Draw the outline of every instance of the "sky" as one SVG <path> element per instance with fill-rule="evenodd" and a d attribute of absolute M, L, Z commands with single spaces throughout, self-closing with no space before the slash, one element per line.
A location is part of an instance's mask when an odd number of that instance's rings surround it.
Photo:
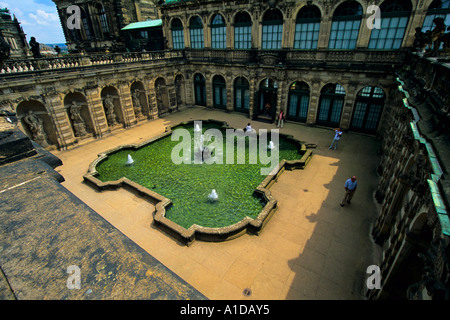
<path fill-rule="evenodd" d="M 35 37 L 37 42 L 46 44 L 59 43 L 66 43 L 60 20 L 58 16 L 55 3 L 50 0 L 0 0 L 0 7 L 9 9 L 11 16 L 15 15 L 22 26 L 28 42 L 33 35 Z"/>

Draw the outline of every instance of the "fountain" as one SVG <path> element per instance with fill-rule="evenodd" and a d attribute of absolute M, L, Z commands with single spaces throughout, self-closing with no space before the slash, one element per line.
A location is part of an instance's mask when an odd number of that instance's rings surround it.
<path fill-rule="evenodd" d="M 275 146 L 273 142 L 274 141 L 270 141 L 268 146 L 269 147 L 267 148 L 271 150 L 275 148 Z"/>
<path fill-rule="evenodd" d="M 194 128 L 194 132 L 200 132 L 201 130 L 198 124 L 196 124 Z"/>
<path fill-rule="evenodd" d="M 132 155 L 128 154 L 127 161 L 126 160 L 126 165 L 130 165 L 134 163 L 134 161 L 131 156 Z"/>
<path fill-rule="evenodd" d="M 202 134 L 198 136 L 197 141 L 198 149 L 194 154 L 195 158 L 200 162 L 197 163 L 204 163 L 204 160 L 209 158 L 213 155 L 209 149 L 205 144 L 205 140 L 207 141 L 211 140 L 209 136 L 206 137 Z"/>
<path fill-rule="evenodd" d="M 225 136 L 228 126 L 214 122 L 204 122 L 200 127 L 202 132 L 193 133 L 196 124 L 184 123 L 173 127 L 165 135 L 136 146 L 132 152 L 129 145 L 106 152 L 92 164 L 92 172 L 85 176 L 86 181 L 91 182 L 102 191 L 105 185 L 126 186 L 144 192 L 149 201 L 158 204 L 155 215 L 157 223 L 187 243 L 191 243 L 195 239 L 215 239 L 220 241 L 237 236 L 236 230 L 246 230 L 250 232 L 258 232 L 262 226 L 261 222 L 266 221 L 273 211 L 275 202 L 270 196 L 267 186 L 277 175 L 261 175 L 261 168 L 267 165 L 260 161 L 250 162 L 252 151 L 250 143 L 245 143 L 243 150 L 234 145 L 233 149 L 223 138 L 221 146 L 216 141 L 214 135 L 209 134 L 209 129 L 218 129 Z M 289 138 L 280 137 L 279 142 L 270 138 L 261 140 L 261 144 L 257 145 L 258 150 L 265 149 L 268 154 L 280 150 L 279 159 L 286 159 L 285 166 L 289 168 L 298 168 L 306 161 L 302 157 L 299 142 Z M 171 140 L 172 131 L 175 132 L 175 128 L 190 131 L 190 151 L 177 154 L 187 160 L 177 165 L 170 156 L 173 150 L 180 142 Z M 219 166 L 215 161 L 209 165 L 208 157 L 216 157 L 217 151 L 224 157 L 226 152 L 230 152 L 234 161 L 225 161 Z M 135 158 L 134 163 L 128 166 L 124 165 L 128 154 Z M 237 164 L 238 158 L 243 155 L 246 162 Z M 271 139 L 275 150 L 267 150 Z M 220 191 L 220 202 L 217 196 Z M 186 165 L 203 163 L 202 165 Z M 255 140 L 260 137 L 255 134 Z"/>
<path fill-rule="evenodd" d="M 213 189 L 211 193 L 211 194 L 208 195 L 208 199 L 213 202 L 218 200 L 218 195 L 215 189 Z"/>

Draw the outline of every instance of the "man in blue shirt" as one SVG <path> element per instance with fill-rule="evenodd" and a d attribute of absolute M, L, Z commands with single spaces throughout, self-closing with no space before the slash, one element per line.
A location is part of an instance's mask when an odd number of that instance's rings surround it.
<path fill-rule="evenodd" d="M 347 202 L 347 204 L 350 204 L 357 187 L 357 185 L 356 176 L 352 176 L 350 179 L 346 180 L 344 187 L 345 189 L 345 193 L 340 205 L 342 207 L 344 206 L 344 202 Z"/>
<path fill-rule="evenodd" d="M 340 128 L 337 128 L 333 130 L 335 131 L 335 136 L 330 146 L 329 145 L 329 149 L 333 149 L 332 148 L 334 144 L 334 150 L 336 150 L 337 149 L 338 143 L 342 135 L 342 130 L 341 132 Z"/>

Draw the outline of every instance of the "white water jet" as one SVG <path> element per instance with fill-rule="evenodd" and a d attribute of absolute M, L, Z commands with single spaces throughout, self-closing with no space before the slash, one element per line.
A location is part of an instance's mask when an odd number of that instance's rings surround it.
<path fill-rule="evenodd" d="M 212 201 L 217 201 L 218 199 L 218 195 L 215 189 L 213 189 L 211 193 L 211 194 L 208 195 L 209 200 Z"/>
<path fill-rule="evenodd" d="M 128 154 L 127 161 L 126 160 L 126 165 L 130 165 L 134 163 L 134 161 L 131 156 L 132 155 Z"/>
<path fill-rule="evenodd" d="M 201 130 L 198 124 L 196 124 L 194 128 L 194 132 L 200 132 Z"/>
<path fill-rule="evenodd" d="M 274 143 L 272 142 L 274 141 L 270 141 L 268 147 L 270 149 L 274 149 L 275 147 Z"/>

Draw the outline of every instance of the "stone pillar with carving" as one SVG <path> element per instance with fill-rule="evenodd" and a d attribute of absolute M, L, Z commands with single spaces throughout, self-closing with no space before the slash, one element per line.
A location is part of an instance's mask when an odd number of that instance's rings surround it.
<path fill-rule="evenodd" d="M 151 79 L 147 82 L 148 86 L 148 92 L 149 112 L 149 119 L 158 119 L 159 116 L 158 111 L 157 101 L 155 85 L 155 79 Z"/>
<path fill-rule="evenodd" d="M 285 110 L 284 111 L 285 114 L 287 109 L 287 104 L 288 98 L 287 98 L 289 91 L 284 89 L 286 81 L 287 80 L 281 80 L 279 81 L 278 82 L 277 99 L 276 112 L 275 110 L 274 120 L 273 120 L 276 125 L 277 123 L 277 118 L 281 110 Z M 283 77 L 278 77 L 281 78 Z"/>
<path fill-rule="evenodd" d="M 208 73 L 206 74 L 205 75 L 205 83 L 206 101 L 206 107 L 209 108 L 213 108 L 214 104 L 214 92 L 213 88 L 212 79 L 211 75 Z"/>
<path fill-rule="evenodd" d="M 71 128 L 70 121 L 68 118 L 68 116 L 63 104 L 63 101 L 59 94 L 53 93 L 48 93 L 43 95 L 44 100 L 50 117 L 50 119 L 53 124 L 58 145 L 59 150 L 66 150 L 68 146 L 72 145 L 76 140 Z"/>
<path fill-rule="evenodd" d="M 321 81 L 317 79 L 313 79 L 311 82 L 310 91 L 310 97 L 308 111 L 307 115 L 306 124 L 314 124 L 316 120 L 316 114 L 319 106 L 320 100 L 320 91 L 322 87 Z"/>
<path fill-rule="evenodd" d="M 146 85 L 144 88 L 143 92 L 141 92 L 141 101 L 143 101 L 142 110 L 141 110 L 145 118 L 150 119 L 151 119 L 150 115 L 150 111 L 149 94 L 149 90 Z"/>
<path fill-rule="evenodd" d="M 168 95 L 169 103 L 169 111 L 172 112 L 176 111 L 177 109 L 177 99 L 175 83 L 173 79 L 174 78 L 168 78 L 166 87 L 167 86 Z"/>
<path fill-rule="evenodd" d="M 96 137 L 102 137 L 110 132 L 105 113 L 102 100 L 101 98 L 101 94 L 100 90 L 97 85 L 92 86 L 84 87 L 85 94 L 88 104 L 88 109 L 93 123 L 94 129 L 94 133 Z"/>
<path fill-rule="evenodd" d="M 132 101 L 131 93 L 129 84 L 125 81 L 119 81 L 117 85 L 119 93 L 119 96 L 121 108 L 123 116 L 124 123 L 124 127 L 127 128 L 137 123 L 133 106 Z"/>
<path fill-rule="evenodd" d="M 249 82 L 249 118 L 252 119 L 253 119 L 255 112 L 254 113 L 255 103 L 256 84 L 256 77 L 249 77 L 250 81 Z"/>
<path fill-rule="evenodd" d="M 232 79 L 233 79 L 232 74 L 229 72 L 227 72 L 225 76 L 226 86 L 226 111 L 228 112 L 232 112 L 234 109 L 234 87 Z"/>
<path fill-rule="evenodd" d="M 185 93 L 185 97 L 186 101 L 185 102 L 187 106 L 194 106 L 195 104 L 195 99 L 194 94 L 195 90 L 194 89 L 194 85 L 193 81 L 194 79 L 193 74 L 191 70 L 186 70 L 185 75 L 186 75 L 185 82 L 185 89 L 186 87 Z"/>
<path fill-rule="evenodd" d="M 341 117 L 340 123 L 340 127 L 343 129 L 348 129 L 350 126 L 351 117 L 352 111 L 356 96 L 356 85 L 358 84 L 350 82 L 347 86 L 346 85 L 341 83 L 341 85 L 345 86 L 346 91 L 344 104 Z"/>

